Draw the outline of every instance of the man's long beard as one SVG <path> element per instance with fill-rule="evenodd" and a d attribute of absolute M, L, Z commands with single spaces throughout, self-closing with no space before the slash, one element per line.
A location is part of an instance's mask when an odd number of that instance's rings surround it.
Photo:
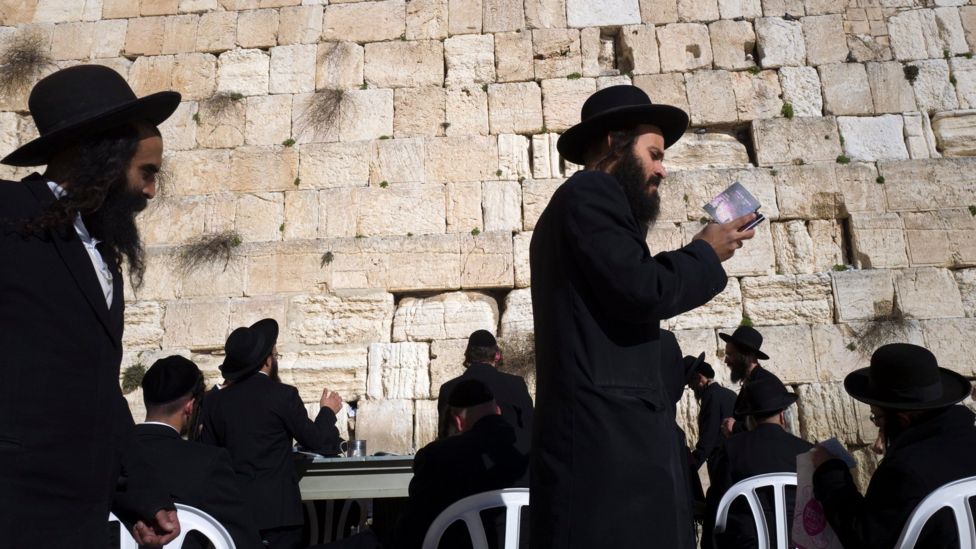
<path fill-rule="evenodd" d="M 745 357 L 739 356 L 733 359 L 731 364 L 729 365 L 730 369 L 730 378 L 733 383 L 738 383 L 744 380 L 748 371 L 748 363 Z"/>
<path fill-rule="evenodd" d="M 642 163 L 632 149 L 628 149 L 609 173 L 619 181 L 629 204 L 633 215 L 644 234 L 659 215 L 660 207 L 660 198 L 656 189 L 650 187 L 660 185 L 661 177 L 655 176 L 647 177 Z"/>
<path fill-rule="evenodd" d="M 135 219 L 137 214 L 146 208 L 148 201 L 141 193 L 130 190 L 125 181 L 119 181 L 107 194 L 103 203 L 96 211 L 84 216 L 84 221 L 91 235 L 99 240 L 119 257 L 124 257 L 129 268 L 130 278 L 136 287 L 140 286 L 145 269 L 144 261 L 145 253 Z"/>

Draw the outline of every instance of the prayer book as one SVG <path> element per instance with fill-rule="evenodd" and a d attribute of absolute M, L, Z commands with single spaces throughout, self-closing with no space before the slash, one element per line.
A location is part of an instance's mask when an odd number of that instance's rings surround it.
<path fill-rule="evenodd" d="M 761 204 L 741 183 L 735 182 L 702 208 L 714 220 L 719 223 L 725 223 L 750 213 L 756 213 L 757 217 L 740 230 L 750 230 L 766 219 L 759 211 Z"/>

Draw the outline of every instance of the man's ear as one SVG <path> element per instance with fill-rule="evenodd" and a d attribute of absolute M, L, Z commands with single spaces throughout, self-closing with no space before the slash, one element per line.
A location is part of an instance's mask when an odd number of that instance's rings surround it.
<path fill-rule="evenodd" d="M 192 416 L 196 399 L 192 398 L 186 402 L 183 408 L 183 413 L 188 416 Z"/>
<path fill-rule="evenodd" d="M 460 433 L 464 431 L 463 427 L 464 425 L 464 419 L 458 414 L 454 414 L 456 415 L 452 415 L 452 420 L 455 426 L 457 432 Z"/>

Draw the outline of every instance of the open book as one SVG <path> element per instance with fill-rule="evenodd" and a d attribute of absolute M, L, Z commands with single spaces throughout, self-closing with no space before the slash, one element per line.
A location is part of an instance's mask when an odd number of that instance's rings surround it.
<path fill-rule="evenodd" d="M 740 230 L 750 230 L 766 219 L 759 211 L 761 206 L 760 202 L 743 186 L 739 182 L 735 182 L 707 204 L 703 208 L 713 220 L 719 223 L 725 223 L 750 213 L 757 213 L 757 217 Z"/>

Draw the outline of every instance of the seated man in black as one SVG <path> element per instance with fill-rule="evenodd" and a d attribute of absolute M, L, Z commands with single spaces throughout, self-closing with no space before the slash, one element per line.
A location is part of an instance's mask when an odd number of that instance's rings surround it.
<path fill-rule="evenodd" d="M 797 396 L 791 392 L 776 378 L 750 382 L 741 391 L 735 412 L 745 418 L 747 431 L 728 438 L 715 457 L 714 476 L 707 498 L 706 530 L 703 534 L 703 548 L 711 541 L 711 533 L 719 503 L 726 491 L 739 481 L 766 473 L 796 473 L 796 456 L 812 449 L 813 445 L 787 432 L 785 428 L 785 410 L 796 401 Z M 739 498 L 730 508 L 725 532 L 715 538 L 715 547 L 721 549 L 744 549 L 756 547 L 755 519 L 743 498 Z M 758 491 L 773 547 L 776 543 L 775 515 L 772 489 Z M 787 518 L 792 519 L 796 489 L 788 488 L 786 492 Z"/>
<path fill-rule="evenodd" d="M 173 500 L 202 510 L 217 519 L 233 537 L 236 547 L 259 549 L 263 547 L 254 524 L 242 500 L 229 455 L 226 450 L 183 439 L 194 419 L 204 390 L 202 373 L 194 363 L 180 356 L 171 356 L 155 362 L 146 373 L 142 381 L 143 395 L 146 411 L 146 422 L 135 426 L 133 447 L 153 469 Z"/>
<path fill-rule="evenodd" d="M 459 434 L 435 441 L 418 451 L 414 460 L 414 476 L 409 485 L 409 502 L 407 510 L 400 520 L 393 544 L 399 549 L 420 549 L 429 527 L 435 518 L 451 504 L 465 497 L 483 492 L 512 487 L 524 473 L 528 464 L 528 457 L 516 448 L 514 429 L 503 418 L 491 392 L 485 384 L 476 380 L 464 380 L 455 387 L 448 400 L 451 421 Z M 455 549 L 471 546 L 467 531 L 460 522 L 446 531 L 439 547 Z M 489 526 L 486 530 L 490 546 L 496 547 L 501 544 L 496 529 Z"/>
<path fill-rule="evenodd" d="M 888 344 L 877 349 L 871 358 L 870 367 L 857 370 L 845 377 L 845 388 L 852 397 L 871 406 L 873 419 L 884 435 L 885 455 L 869 484 L 865 496 L 860 493 L 847 466 L 819 446 L 814 456 L 815 472 L 813 478 L 815 496 L 821 502 L 828 522 L 844 547 L 891 548 L 896 543 L 911 513 L 926 496 L 947 483 L 976 475 L 976 416 L 967 408 L 958 404 L 970 394 L 971 384 L 963 376 L 939 366 L 935 356 L 925 348 L 909 344 Z M 945 508 L 934 515 L 925 526 L 915 548 L 958 548 L 959 544 L 955 522 L 950 511 Z"/>

